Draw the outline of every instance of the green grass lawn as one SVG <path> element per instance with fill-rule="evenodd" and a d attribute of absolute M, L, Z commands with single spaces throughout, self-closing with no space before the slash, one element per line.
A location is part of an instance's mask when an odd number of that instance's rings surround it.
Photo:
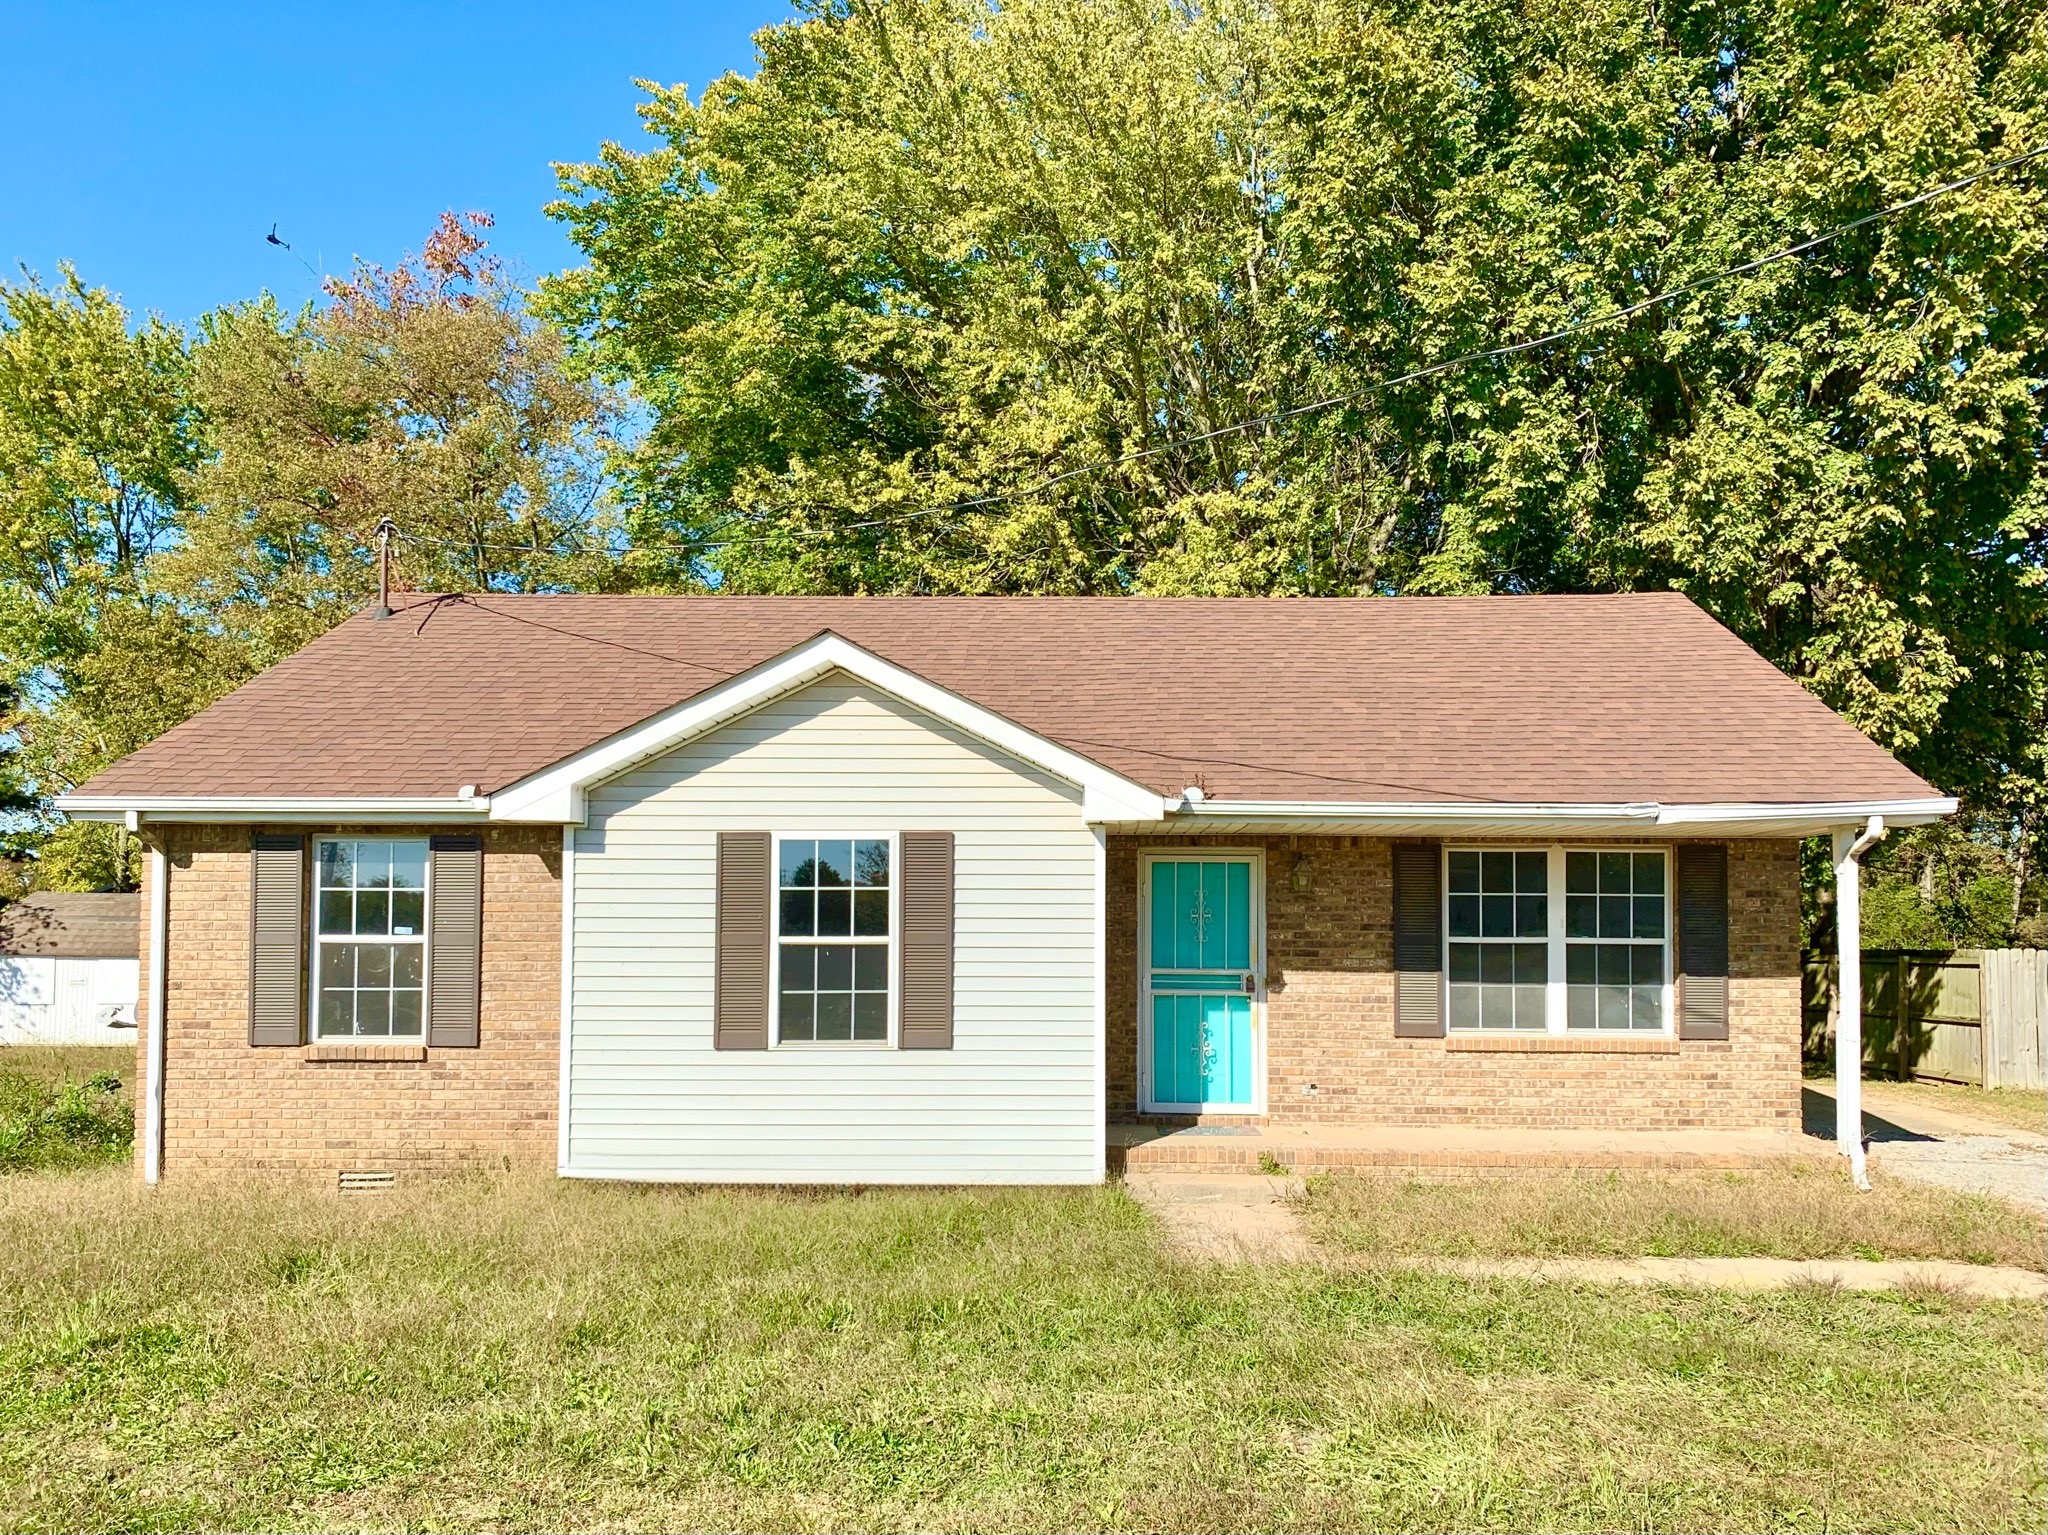
<path fill-rule="evenodd" d="M 134 1122 L 132 1079 L 136 1055 L 132 1047 L 10 1045 L 0 1048 L 0 1173 L 42 1168 L 77 1168 L 127 1160 L 132 1145 Z"/>
<path fill-rule="evenodd" d="M 1715 1257 L 1937 1259 L 2048 1268 L 2048 1220 L 1999 1200 L 1880 1178 L 1871 1192 L 1858 1192 L 1835 1165 L 1740 1172 L 1672 1174 L 1531 1174 L 1457 1182 L 1429 1181 L 1392 1176 L 1326 1177 L 1309 1181 L 1300 1209 L 1312 1235 L 1337 1251 L 1384 1257 Z"/>
<path fill-rule="evenodd" d="M 474 1179 L 358 1197 L 280 1186 L 137 1188 L 124 1169 L 0 1179 L 0 1528 L 841 1528 L 2038 1529 L 2044 1522 L 2044 1350 L 2039 1307 L 1807 1291 L 1738 1295 L 1470 1281 L 1358 1266 L 1190 1267 L 1167 1256 L 1149 1219 L 1118 1190 L 787 1195 Z"/>

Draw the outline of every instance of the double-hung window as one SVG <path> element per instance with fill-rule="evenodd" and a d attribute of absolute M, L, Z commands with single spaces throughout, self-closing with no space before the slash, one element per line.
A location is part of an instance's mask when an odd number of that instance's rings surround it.
<path fill-rule="evenodd" d="M 892 914 L 891 887 L 892 844 L 889 838 L 779 838 L 777 909 L 777 1039 L 783 1043 L 884 1043 L 889 1039 Z"/>
<path fill-rule="evenodd" d="M 317 843 L 314 938 L 315 1038 L 361 1037 L 417 1039 L 423 1037 L 427 890 L 427 842 L 423 839 L 322 838 Z"/>
<path fill-rule="evenodd" d="M 1451 848 L 1443 860 L 1448 1026 L 1454 1032 L 1669 1034 L 1671 1028 L 1668 856 L 1664 850 L 1550 848 Z"/>
<path fill-rule="evenodd" d="M 1662 1032 L 1665 1028 L 1664 992 L 1668 922 L 1665 857 L 1661 851 L 1568 851 L 1565 856 L 1565 967 L 1568 993 L 1567 1022 L 1568 1029 Z"/>
<path fill-rule="evenodd" d="M 1547 853 L 1539 850 L 1452 850 L 1447 857 L 1447 914 L 1450 1027 L 1455 1030 L 1546 1030 L 1549 915 Z"/>

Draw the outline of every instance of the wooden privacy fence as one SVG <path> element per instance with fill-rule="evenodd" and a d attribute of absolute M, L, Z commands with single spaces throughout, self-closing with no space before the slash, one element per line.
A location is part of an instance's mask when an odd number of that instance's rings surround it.
<path fill-rule="evenodd" d="M 1863 1054 L 1868 1073 L 1905 1080 L 1918 1078 L 1992 1087 L 2042 1088 L 2048 1048 L 2048 950 L 2006 949 L 1939 951 L 1863 950 Z M 1805 1043 L 1810 1058 L 1832 1059 L 1834 992 L 1837 966 L 1833 954 L 1808 953 L 1803 964 Z"/>

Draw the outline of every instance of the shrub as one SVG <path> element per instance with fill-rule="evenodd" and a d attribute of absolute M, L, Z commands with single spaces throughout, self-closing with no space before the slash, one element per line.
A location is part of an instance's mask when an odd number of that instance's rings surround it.
<path fill-rule="evenodd" d="M 0 1062 L 0 1171 L 11 1172 L 47 1168 L 73 1168 L 120 1160 L 128 1155 L 133 1136 L 133 1113 L 120 1077 L 113 1072 L 98 1072 L 81 1078 L 67 1075 L 54 1079 Z"/>

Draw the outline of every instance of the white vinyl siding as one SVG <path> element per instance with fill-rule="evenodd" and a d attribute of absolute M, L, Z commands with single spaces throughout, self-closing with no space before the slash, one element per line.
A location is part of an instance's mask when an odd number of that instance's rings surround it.
<path fill-rule="evenodd" d="M 589 823 L 575 835 L 567 1167 L 578 1175 L 703 1181 L 933 1183 L 1089 1182 L 1099 1178 L 1094 956 L 1095 839 L 1081 820 L 1079 791 L 845 675 L 836 673 L 589 791 Z M 744 829 L 812 837 L 841 827 L 874 836 L 910 830 L 952 830 L 956 849 L 955 1045 L 949 1050 L 775 1048 L 715 1052 L 710 1041 L 716 833 Z"/>

